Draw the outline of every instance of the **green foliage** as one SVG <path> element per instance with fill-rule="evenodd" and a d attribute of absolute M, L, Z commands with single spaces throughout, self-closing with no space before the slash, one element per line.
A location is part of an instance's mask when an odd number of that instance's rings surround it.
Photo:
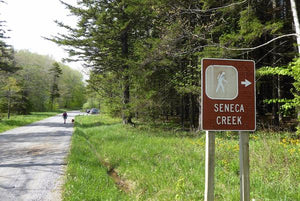
<path fill-rule="evenodd" d="M 26 50 L 20 50 L 15 53 L 16 65 L 22 69 L 13 75 L 20 85 L 21 89 L 19 93 L 19 98 L 15 102 L 19 104 L 14 106 L 16 106 L 16 112 L 25 114 L 31 111 L 45 111 L 57 108 L 81 108 L 81 107 L 85 101 L 85 87 L 80 73 L 63 64 L 57 63 L 50 57 L 32 53 Z"/>
<path fill-rule="evenodd" d="M 15 67 L 14 58 L 14 51 L 12 46 L 8 44 L 7 43 L 5 40 L 10 37 L 7 36 L 8 31 L 5 25 L 6 20 L 1 19 L 0 24 L 0 74 L 1 72 L 1 71 L 10 72 L 14 72 L 17 70 L 19 70 Z M 5 1 L 0 1 L 0 5 L 3 3 L 5 3 Z"/>
<path fill-rule="evenodd" d="M 2 88 L 2 89 L 4 93 L 4 97 L 6 98 L 7 106 L 7 112 L 8 118 L 10 118 L 12 105 L 14 103 L 17 96 L 17 94 L 21 89 L 18 85 L 17 80 L 13 77 L 9 77 L 6 79 L 6 83 Z"/>
<path fill-rule="evenodd" d="M 295 81 L 293 85 L 294 85 L 296 92 L 295 90 L 295 95 L 298 100 L 299 100 L 300 86 L 300 58 L 296 59 L 295 60 L 295 61 L 290 63 L 289 67 L 290 71 L 290 75 L 292 76 Z"/>
<path fill-rule="evenodd" d="M 20 87 L 17 85 L 17 81 L 16 79 L 12 77 L 8 77 L 7 80 L 6 85 L 2 88 L 5 92 L 6 96 L 11 96 L 11 95 L 16 93 L 16 92 L 20 91 Z"/>
<path fill-rule="evenodd" d="M 21 67 L 21 69 L 16 75 L 22 84 L 23 89 L 27 96 L 30 102 L 33 106 L 32 111 L 45 111 L 49 109 L 48 105 L 50 97 L 49 98 L 50 92 L 50 86 L 51 78 L 49 72 L 49 70 L 54 62 L 54 60 L 48 56 L 39 55 L 39 54 L 32 53 L 26 50 L 20 50 L 15 53 L 16 63 L 17 66 Z"/>
<path fill-rule="evenodd" d="M 289 67 L 291 71 L 291 75 L 295 81 L 294 81 L 293 85 L 295 88 L 295 90 L 293 90 L 294 97 L 293 102 L 291 105 L 295 107 L 297 107 L 296 108 L 298 112 L 298 122 L 297 133 L 299 137 L 300 135 L 300 100 L 300 58 L 299 58 L 294 61 L 295 62 L 290 63 Z"/>
<path fill-rule="evenodd" d="M 108 73 L 100 74 L 93 73 L 90 75 L 90 79 L 88 81 L 87 91 L 88 97 L 88 101 L 85 105 L 85 107 L 90 108 L 94 107 L 98 109 L 100 104 L 101 113 L 102 112 L 104 112 L 110 114 L 114 116 L 120 116 L 122 109 L 122 103 L 121 105 L 122 97 L 122 83 L 120 79 L 119 81 L 119 76 L 117 73 L 109 72 Z"/>
<path fill-rule="evenodd" d="M 281 109 L 282 109 L 286 112 L 292 109 L 296 109 L 299 113 L 300 109 L 300 58 L 297 58 L 287 66 L 281 67 L 265 67 L 261 68 L 257 71 L 257 75 L 259 76 L 276 75 L 283 76 L 287 76 L 291 77 L 294 81 L 293 83 L 294 89 L 291 89 L 292 94 L 294 95 L 294 99 L 269 99 L 264 101 L 269 104 L 274 103 L 285 103 L 281 105 Z M 298 130 L 300 129 L 298 124 Z M 298 118 L 298 122 L 300 121 Z"/>
<path fill-rule="evenodd" d="M 283 27 L 283 23 L 280 21 L 273 22 L 269 21 L 267 21 L 264 23 L 259 19 L 255 12 L 255 10 L 250 7 L 246 9 L 241 11 L 240 13 L 240 17 L 238 23 L 238 27 L 239 25 L 238 31 L 234 30 L 229 33 L 222 34 L 220 38 L 220 43 L 225 46 L 234 47 L 248 47 L 252 44 L 253 44 L 264 35 L 266 35 L 269 33 L 274 34 L 279 32 Z"/>
<path fill-rule="evenodd" d="M 299 107 L 300 105 L 299 93 L 300 89 L 300 75 L 299 77 L 300 71 L 300 58 L 296 59 L 295 60 L 295 61 L 290 63 L 286 68 L 286 66 L 282 67 L 263 67 L 256 71 L 256 75 L 259 76 L 275 75 L 286 76 L 290 76 L 294 81 L 293 83 L 294 89 L 290 90 L 293 92 L 294 97 L 295 98 L 291 100 L 285 99 L 276 99 L 265 101 L 268 103 L 280 102 L 281 103 L 285 103 L 287 104 L 282 106 L 286 108 L 295 107 Z"/>
<path fill-rule="evenodd" d="M 200 90 L 201 90 L 199 85 L 201 72 L 201 68 L 200 68 L 196 66 L 191 66 L 189 64 L 183 72 L 177 72 L 172 80 L 173 84 L 174 83 L 176 91 L 180 94 L 196 94 L 194 95 L 200 94 Z"/>
<path fill-rule="evenodd" d="M 61 64 L 62 72 L 62 74 L 58 82 L 59 87 L 60 95 L 58 102 L 60 108 L 81 108 L 84 103 L 86 100 L 86 89 L 85 85 L 83 81 L 83 77 L 81 73 L 75 70 L 74 70 L 67 66 Z"/>
<path fill-rule="evenodd" d="M 286 75 L 290 76 L 292 75 L 290 69 L 289 69 L 285 67 L 272 67 L 266 66 L 268 67 L 263 67 L 256 71 L 256 75 L 258 76 L 275 75 Z"/>

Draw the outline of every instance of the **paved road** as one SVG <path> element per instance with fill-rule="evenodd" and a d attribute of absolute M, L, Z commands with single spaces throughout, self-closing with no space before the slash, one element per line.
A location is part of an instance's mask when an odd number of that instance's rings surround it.
<path fill-rule="evenodd" d="M 65 159 L 69 149 L 70 139 L 73 132 L 73 125 L 70 120 L 80 113 L 77 111 L 68 112 L 69 118 L 68 116 L 67 124 L 63 124 L 63 119 L 61 115 L 59 115 L 45 119 L 27 126 L 17 128 L 0 134 L 0 201 L 56 201 L 60 200 L 60 191 L 62 183 L 65 166 Z"/>

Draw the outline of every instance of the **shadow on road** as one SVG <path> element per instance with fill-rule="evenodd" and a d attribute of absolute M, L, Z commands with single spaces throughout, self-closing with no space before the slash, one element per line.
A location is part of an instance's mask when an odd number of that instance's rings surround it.
<path fill-rule="evenodd" d="M 50 140 L 53 142 L 58 141 L 59 143 L 60 139 L 58 138 L 62 137 L 69 136 L 73 135 L 71 130 L 65 130 L 67 131 L 62 131 L 48 132 L 50 131 L 42 132 L 26 132 L 19 134 L 10 133 L 6 134 L 1 134 L 0 137 L 0 146 L 2 143 L 9 142 L 43 142 L 46 140 L 42 138 L 47 138 L 52 137 L 54 138 Z"/>
<path fill-rule="evenodd" d="M 29 167 L 44 166 L 50 166 L 48 167 L 55 166 L 59 166 L 66 165 L 66 163 L 44 163 L 46 164 L 38 163 L 30 163 L 26 164 L 0 164 L 0 168 L 3 167 L 11 167 L 16 168 L 25 167 Z"/>

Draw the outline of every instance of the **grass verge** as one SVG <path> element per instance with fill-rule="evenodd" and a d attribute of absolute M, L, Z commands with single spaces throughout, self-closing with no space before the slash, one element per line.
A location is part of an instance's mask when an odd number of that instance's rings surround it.
<path fill-rule="evenodd" d="M 53 116 L 61 112 L 62 111 L 59 111 L 55 112 L 33 112 L 29 115 L 12 115 L 9 120 L 7 117 L 0 120 L 0 133 L 5 131 L 8 130 L 18 127 L 30 124 L 31 123 L 44 119 L 48 117 Z"/>
<path fill-rule="evenodd" d="M 205 135 L 186 132 L 173 131 L 162 129 L 166 126 L 158 127 L 139 125 L 135 128 L 122 125 L 120 120 L 102 116 L 77 116 L 75 125 L 76 129 L 72 138 L 71 152 L 68 158 L 67 173 L 63 196 L 65 201 L 86 200 L 170 200 L 203 200 L 204 192 Z M 290 138 L 290 134 L 259 133 L 251 134 L 250 141 L 250 177 L 251 199 L 258 201 L 278 200 L 287 201 L 300 200 L 300 145 L 299 140 Z M 239 201 L 239 150 L 237 134 L 218 133 L 216 139 L 215 200 Z"/>

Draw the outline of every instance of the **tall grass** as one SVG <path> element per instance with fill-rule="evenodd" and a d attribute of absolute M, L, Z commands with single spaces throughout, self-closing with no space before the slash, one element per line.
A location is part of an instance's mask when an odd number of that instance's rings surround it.
<path fill-rule="evenodd" d="M 82 116 L 76 118 L 76 129 L 72 139 L 72 146 L 68 161 L 67 174 L 64 195 L 64 200 L 170 200 L 203 200 L 204 192 L 205 136 L 201 134 L 168 130 L 164 129 L 167 125 L 160 127 L 141 125 L 135 127 L 125 126 L 118 120 L 103 116 Z M 300 200 L 300 166 L 300 142 L 295 139 L 290 138 L 290 134 L 280 135 L 261 133 L 251 134 L 250 147 L 250 178 L 251 198 L 257 201 L 274 200 L 282 200 L 291 201 Z M 239 150 L 237 134 L 217 133 L 216 142 L 215 200 L 239 201 Z M 117 173 L 122 185 L 126 185 L 126 190 L 110 175 L 111 169 Z"/>

